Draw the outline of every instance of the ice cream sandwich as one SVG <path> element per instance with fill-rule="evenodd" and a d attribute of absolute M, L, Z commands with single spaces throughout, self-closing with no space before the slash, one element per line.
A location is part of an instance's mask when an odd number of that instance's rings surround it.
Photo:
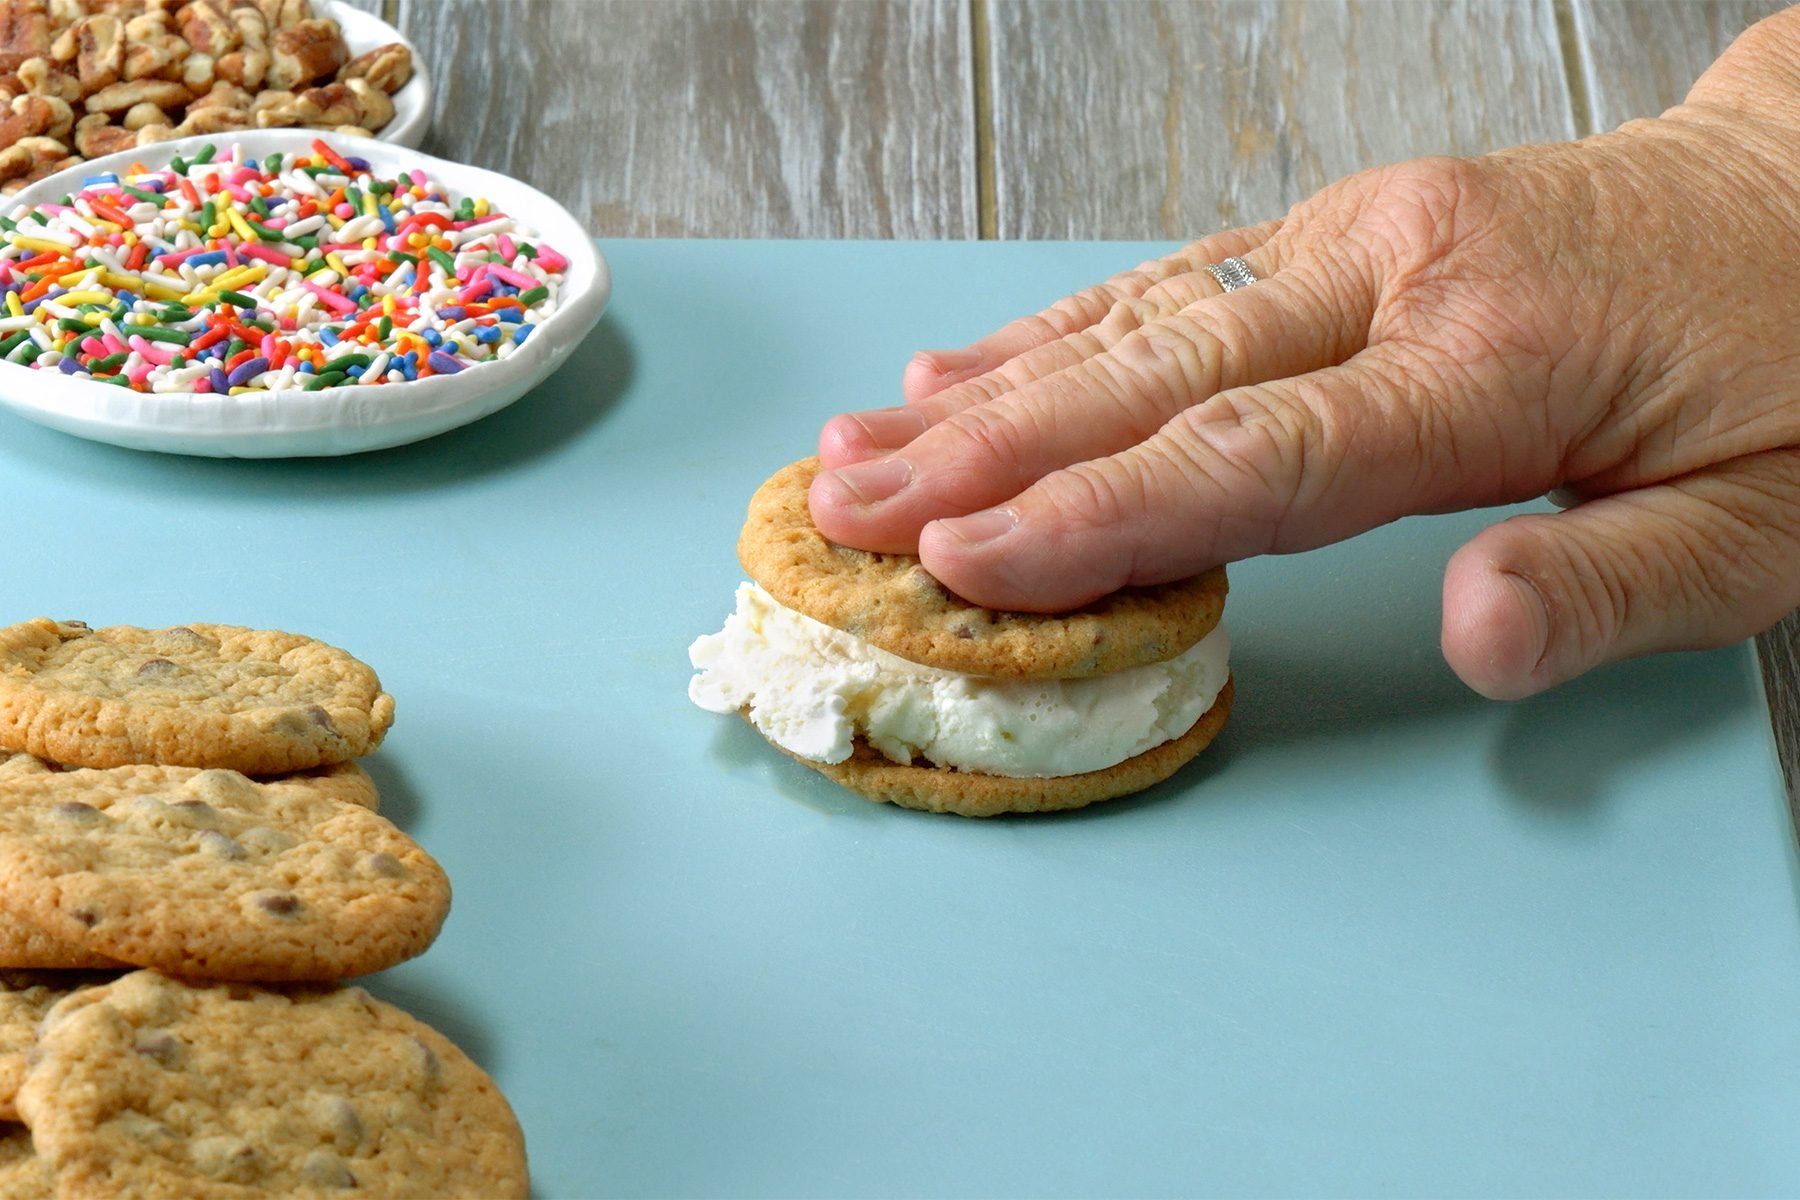
<path fill-rule="evenodd" d="M 945 590 L 912 556 L 876 554 L 832 543 L 812 525 L 807 494 L 820 463 L 813 457 L 783 468 L 754 493 L 737 552 L 750 581 L 738 587 L 736 608 L 719 633 L 700 637 L 691 647 L 690 698 L 704 709 L 739 713 L 779 750 L 872 800 L 967 817 L 1073 808 L 1139 791 L 1164 780 L 1209 745 L 1225 722 L 1233 700 L 1228 638 L 1220 622 L 1228 586 L 1223 567 L 1181 582 L 1118 591 L 1074 612 L 1047 614 L 992 611 L 972 605 Z"/>

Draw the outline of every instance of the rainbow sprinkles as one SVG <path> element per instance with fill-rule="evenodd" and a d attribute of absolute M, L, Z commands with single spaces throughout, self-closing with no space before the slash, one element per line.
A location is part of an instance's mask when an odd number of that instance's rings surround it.
<path fill-rule="evenodd" d="M 221 155 L 213 144 L 162 169 L 89 176 L 79 191 L 57 203 L 15 208 L 0 219 L 0 355 L 5 361 L 146 392 L 230 393 L 405 383 L 506 359 L 556 310 L 568 260 L 482 198 L 455 198 L 418 168 L 378 179 L 367 162 L 314 139 L 310 156 L 246 158 L 236 146 Z"/>

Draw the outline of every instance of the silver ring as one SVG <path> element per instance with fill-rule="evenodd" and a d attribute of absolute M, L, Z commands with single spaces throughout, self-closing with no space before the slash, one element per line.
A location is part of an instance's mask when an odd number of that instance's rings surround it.
<path fill-rule="evenodd" d="M 1224 292 L 1228 293 L 1258 282 L 1258 278 L 1242 257 L 1229 257 L 1217 263 L 1207 264 L 1204 268 L 1219 284 Z"/>

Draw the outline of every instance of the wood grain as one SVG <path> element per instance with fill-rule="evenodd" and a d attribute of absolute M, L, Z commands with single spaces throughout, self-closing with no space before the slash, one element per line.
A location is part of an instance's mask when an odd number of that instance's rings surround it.
<path fill-rule="evenodd" d="M 1107 3 L 1103 0 L 992 0 L 990 8 L 999 236 L 1026 238 L 1183 238 L 1275 216 L 1330 181 L 1364 167 L 1429 153 L 1469 154 L 1523 142 L 1567 138 L 1576 132 L 1551 0 L 1464 0 L 1452 3 L 1354 3 L 1307 0 L 1249 3 Z"/>
<path fill-rule="evenodd" d="M 657 0 L 537 0 L 529 4 L 467 0 L 400 0 L 398 25 L 418 47 L 435 86 L 436 107 L 428 151 L 526 178 L 561 201 L 600 236 L 685 236 L 963 238 L 977 231 L 968 0 L 873 0 L 863 3 L 734 2 L 664 3 Z"/>
<path fill-rule="evenodd" d="M 1579 56 L 1578 66 L 1585 79 L 1592 119 L 1591 132 L 1609 130 L 1630 119 L 1653 116 L 1682 100 L 1690 86 L 1737 34 L 1760 19 L 1788 6 L 1780 0 L 1665 0 L 1653 4 L 1637 0 L 1572 0 L 1571 12 Z"/>

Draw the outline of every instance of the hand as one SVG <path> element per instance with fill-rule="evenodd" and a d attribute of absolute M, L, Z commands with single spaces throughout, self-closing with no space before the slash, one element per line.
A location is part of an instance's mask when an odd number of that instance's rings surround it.
<path fill-rule="evenodd" d="M 1255 554 L 1305 551 L 1407 515 L 1521 501 L 1561 487 L 1584 501 L 1562 513 L 1515 516 L 1483 531 L 1454 555 L 1444 581 L 1442 650 L 1474 689 L 1499 699 L 1526 696 L 1610 660 L 1658 650 L 1724 645 L 1771 625 L 1800 600 L 1800 90 L 1800 9 L 1747 32 L 1669 114 L 1578 143 L 1511 150 L 1471 160 L 1429 159 L 1368 171 L 1329 187 L 1275 223 L 1221 233 L 1012 324 L 958 352 L 920 354 L 906 370 L 903 407 L 836 416 L 823 429 L 811 510 L 829 538 L 876 551 L 917 552 L 933 575 L 962 597 L 994 608 L 1051 611 L 1080 605 L 1124 585 L 1161 583 Z M 1202 265 L 1240 254 L 1262 281 L 1224 296 Z"/>

